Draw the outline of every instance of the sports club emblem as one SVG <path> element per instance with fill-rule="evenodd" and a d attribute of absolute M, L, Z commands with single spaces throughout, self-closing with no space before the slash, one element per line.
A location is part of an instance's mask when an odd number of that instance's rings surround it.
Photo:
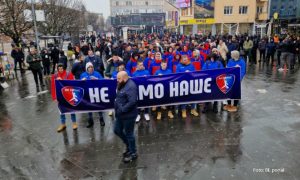
<path fill-rule="evenodd" d="M 230 91 L 234 84 L 235 80 L 235 75 L 231 74 L 223 74 L 221 75 L 216 78 L 216 82 L 218 87 L 220 90 L 221 91 L 225 94 L 226 94 Z"/>
<path fill-rule="evenodd" d="M 75 106 L 79 105 L 79 104 L 81 101 L 84 95 L 84 89 L 79 87 L 65 86 L 67 87 L 62 88 L 62 94 L 65 99 L 70 105 Z"/>

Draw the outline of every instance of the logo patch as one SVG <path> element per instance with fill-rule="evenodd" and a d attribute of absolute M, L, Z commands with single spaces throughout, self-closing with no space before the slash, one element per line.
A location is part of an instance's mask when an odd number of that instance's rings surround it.
<path fill-rule="evenodd" d="M 83 98 L 84 94 L 84 89 L 79 87 L 65 86 L 67 87 L 62 88 L 62 94 L 65 99 L 70 105 L 75 106 L 79 105 L 79 104 Z"/>
<path fill-rule="evenodd" d="M 216 81 L 217 85 L 221 92 L 224 92 L 222 93 L 226 94 L 230 91 L 234 84 L 235 80 L 235 76 L 232 74 L 223 74 L 219 76 L 216 79 Z"/>

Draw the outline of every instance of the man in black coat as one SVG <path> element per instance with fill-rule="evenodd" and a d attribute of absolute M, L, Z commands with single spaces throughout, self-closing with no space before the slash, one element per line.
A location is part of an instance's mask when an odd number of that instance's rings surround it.
<path fill-rule="evenodd" d="M 115 115 L 116 119 L 114 129 L 114 133 L 123 141 L 127 148 L 123 155 L 124 159 L 122 160 L 126 163 L 130 162 L 137 159 L 136 146 L 135 141 L 134 130 L 135 120 L 138 114 L 137 103 L 137 87 L 135 83 L 130 79 L 128 75 L 125 71 L 118 72 L 117 79 L 118 85 L 117 89 L 117 93 L 114 106 L 115 110 Z"/>
<path fill-rule="evenodd" d="M 53 62 L 51 63 L 53 63 L 52 74 L 56 73 L 55 72 L 57 62 L 58 64 L 59 58 L 59 51 L 56 46 L 55 46 L 53 50 L 51 52 L 51 58 Z"/>
<path fill-rule="evenodd" d="M 20 72 L 22 73 L 24 72 L 23 69 L 22 65 L 24 61 L 24 54 L 21 49 L 22 48 L 19 48 L 13 45 L 12 48 L 13 46 L 13 50 L 11 52 L 11 57 L 13 57 L 14 61 L 14 65 L 15 65 L 14 69 L 16 72 L 17 68 L 16 70 L 17 67 L 17 64 L 19 64 Z"/>

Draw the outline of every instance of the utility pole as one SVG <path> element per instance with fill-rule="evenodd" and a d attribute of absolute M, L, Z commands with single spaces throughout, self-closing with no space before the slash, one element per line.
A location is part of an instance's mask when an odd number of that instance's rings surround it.
<path fill-rule="evenodd" d="M 36 17 L 35 9 L 34 4 L 35 4 L 35 0 L 31 0 L 32 10 L 32 18 L 34 23 L 35 37 L 36 44 L 37 46 L 37 50 L 38 54 L 40 53 L 39 44 L 38 34 L 37 30 Z"/>

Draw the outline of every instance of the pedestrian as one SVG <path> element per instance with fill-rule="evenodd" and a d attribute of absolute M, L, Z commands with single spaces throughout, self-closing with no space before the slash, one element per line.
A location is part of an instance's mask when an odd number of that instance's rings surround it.
<path fill-rule="evenodd" d="M 84 72 L 85 72 L 84 60 L 84 56 L 83 55 L 79 55 L 78 58 L 78 60 L 74 60 L 76 61 L 74 63 L 71 71 L 73 75 L 74 75 L 76 80 L 80 80 L 80 75 Z"/>
<path fill-rule="evenodd" d="M 228 62 L 227 66 L 228 68 L 233 67 L 239 67 L 240 69 L 240 81 L 242 82 L 243 79 L 246 73 L 246 65 L 245 61 L 241 56 L 240 58 L 240 53 L 237 51 L 232 51 L 231 53 L 231 57 L 232 57 Z M 231 100 L 228 100 L 227 103 L 229 103 L 222 108 L 230 112 L 235 112 L 237 111 L 237 107 L 239 102 L 238 100 L 233 100 L 233 106 Z"/>
<path fill-rule="evenodd" d="M 38 78 L 40 82 L 40 84 L 43 88 L 45 86 L 43 80 L 43 76 L 41 63 L 42 59 L 40 55 L 38 53 L 37 55 L 37 50 L 34 48 L 33 47 L 30 51 L 30 54 L 27 56 L 26 61 L 29 65 L 29 67 L 33 74 L 35 82 L 37 88 L 39 88 L 39 87 Z"/>
<path fill-rule="evenodd" d="M 24 60 L 24 54 L 21 49 L 22 48 L 20 48 L 13 44 L 12 46 L 13 50 L 11 52 L 11 57 L 13 57 L 14 61 L 14 70 L 17 71 L 17 64 L 19 64 L 20 72 L 23 73 L 24 73 L 23 67 L 22 67 Z"/>
<path fill-rule="evenodd" d="M 80 77 L 81 80 L 98 80 L 103 79 L 103 78 L 100 73 L 94 70 L 94 67 L 92 63 L 91 62 L 87 62 L 89 63 L 86 63 L 86 72 L 82 73 Z M 90 128 L 94 126 L 93 113 L 91 112 L 89 112 L 88 115 L 89 116 L 87 128 Z M 101 126 L 105 126 L 104 118 L 103 117 L 103 113 L 101 112 L 99 112 L 99 118 L 100 124 Z"/>
<path fill-rule="evenodd" d="M 74 80 L 74 78 L 73 74 L 68 72 L 64 69 L 64 65 L 59 63 L 58 62 L 57 69 L 57 73 L 53 75 L 52 74 L 51 83 L 51 90 L 52 98 L 55 102 L 57 99 L 55 85 L 55 80 Z M 66 118 L 65 114 L 61 114 L 60 116 L 60 120 L 61 124 L 60 125 L 57 129 L 57 131 L 58 133 L 64 131 L 66 128 Z M 76 122 L 76 116 L 73 112 L 71 115 L 71 119 L 73 124 L 72 123 L 72 128 L 73 130 L 77 130 L 78 126 Z M 73 95 L 74 101 L 78 101 L 78 100 L 75 95 Z"/>
<path fill-rule="evenodd" d="M 126 146 L 126 150 L 123 154 L 123 159 L 124 163 L 128 163 L 138 158 L 137 154 L 134 131 L 135 120 L 138 114 L 137 103 L 137 95 L 138 93 L 136 84 L 130 79 L 128 75 L 125 71 L 118 72 L 117 79 L 118 84 L 117 87 L 117 93 L 114 106 L 116 120 L 114 126 L 114 132 L 123 142 Z"/>
<path fill-rule="evenodd" d="M 270 42 L 267 43 L 266 48 L 267 53 L 266 60 L 266 64 L 268 65 L 270 61 L 270 58 L 272 63 L 274 62 L 274 57 L 276 50 L 276 46 L 272 38 L 270 41 Z M 279 54 L 281 54 L 281 49 L 279 53 L 279 48 L 277 52 Z"/>
<path fill-rule="evenodd" d="M 246 37 L 246 39 L 243 44 L 243 48 L 245 53 L 246 59 L 245 58 L 246 62 L 248 57 L 249 63 L 252 63 L 251 51 L 253 47 L 253 41 L 248 37 Z"/>
<path fill-rule="evenodd" d="M 260 54 L 259 62 L 263 62 L 261 61 L 265 62 L 266 56 L 265 58 L 266 52 L 266 44 L 267 46 L 265 39 L 263 39 L 259 42 L 258 47 Z"/>
<path fill-rule="evenodd" d="M 45 77 L 49 76 L 50 78 L 50 54 L 47 49 L 44 49 L 41 54 L 42 58 L 42 62 L 43 66 L 44 74 Z"/>
<path fill-rule="evenodd" d="M 55 72 L 56 65 L 59 61 L 59 53 L 60 53 L 56 46 L 54 46 L 54 50 L 53 48 L 51 52 L 51 57 L 53 65 L 52 70 L 52 74 L 56 73 Z"/>

